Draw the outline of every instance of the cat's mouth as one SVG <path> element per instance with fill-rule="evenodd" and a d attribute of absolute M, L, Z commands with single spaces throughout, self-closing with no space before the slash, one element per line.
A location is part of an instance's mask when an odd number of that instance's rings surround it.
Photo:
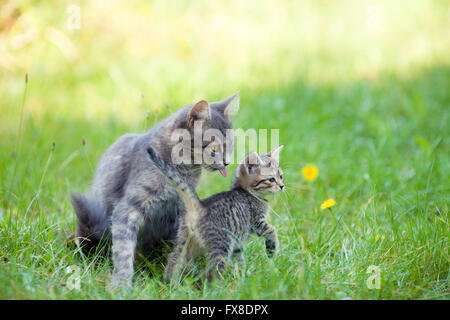
<path fill-rule="evenodd" d="M 209 171 L 214 171 L 218 170 L 223 177 L 227 177 L 227 172 L 225 167 L 212 166 L 208 166 L 205 168 Z"/>
<path fill-rule="evenodd" d="M 227 172 L 225 167 L 221 168 L 218 168 L 219 172 L 221 173 L 223 177 L 227 177 Z"/>

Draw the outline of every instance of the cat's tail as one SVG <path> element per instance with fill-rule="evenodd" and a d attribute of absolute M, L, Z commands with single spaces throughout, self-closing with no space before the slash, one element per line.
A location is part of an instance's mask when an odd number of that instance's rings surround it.
<path fill-rule="evenodd" d="M 158 156 L 153 148 L 149 147 L 147 151 L 151 159 L 157 168 L 165 175 L 167 179 L 174 187 L 178 192 L 181 198 L 184 203 L 186 210 L 186 216 L 185 221 L 187 225 L 193 226 L 195 225 L 200 213 L 201 203 L 196 193 L 181 174 L 175 169 L 166 163 Z"/>
<path fill-rule="evenodd" d="M 99 249 L 101 244 L 106 244 L 109 242 L 110 226 L 109 220 L 107 216 L 105 208 L 93 198 L 79 193 L 71 195 L 71 201 L 76 213 L 77 219 L 77 226 L 74 238 L 72 240 L 83 249 L 83 252 L 88 253 L 92 253 L 93 250 Z"/>

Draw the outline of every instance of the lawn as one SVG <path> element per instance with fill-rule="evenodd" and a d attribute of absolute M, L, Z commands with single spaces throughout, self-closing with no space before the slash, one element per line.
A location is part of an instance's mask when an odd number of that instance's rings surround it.
<path fill-rule="evenodd" d="M 80 26 L 74 18 L 72 3 L 61 1 L 22 1 L 17 7 L 9 0 L 0 4 L 0 299 L 421 299 L 449 299 L 449 180 L 450 40 L 449 5 L 447 1 L 207 1 L 110 1 L 73 1 L 80 10 Z M 269 221 L 277 228 L 281 252 L 272 259 L 265 254 L 263 239 L 251 237 L 244 251 L 247 264 L 243 274 L 232 268 L 221 283 L 202 283 L 202 274 L 188 276 L 178 288 L 170 287 L 163 280 L 165 256 L 150 259 L 138 254 L 132 289 L 105 292 L 113 266 L 109 258 L 85 257 L 65 245 L 77 222 L 68 197 L 75 190 L 88 191 L 99 156 L 121 135 L 128 132 L 143 132 L 178 108 L 201 99 L 217 101 L 240 89 L 241 109 L 233 120 L 234 128 L 279 129 L 286 191 L 269 199 L 273 210 Z M 230 188 L 232 177 L 209 172 L 203 175 L 198 191 L 202 198 Z M 309 163 L 320 169 L 315 181 L 307 181 L 300 170 Z M 336 199 L 335 206 L 321 211 L 321 203 L 330 198 Z M 79 274 L 80 288 L 73 288 L 73 278 Z M 234 173 L 234 165 L 227 171 Z"/>

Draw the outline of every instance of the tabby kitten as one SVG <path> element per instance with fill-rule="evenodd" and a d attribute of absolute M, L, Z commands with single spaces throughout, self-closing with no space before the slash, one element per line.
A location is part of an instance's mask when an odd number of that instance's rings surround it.
<path fill-rule="evenodd" d="M 152 160 L 178 192 L 185 205 L 186 211 L 185 219 L 180 224 L 175 248 L 169 256 L 166 272 L 166 281 L 170 282 L 177 278 L 180 272 L 190 260 L 203 253 L 207 253 L 208 266 L 207 277 L 209 281 L 222 275 L 225 268 L 225 262 L 233 255 L 243 262 L 240 246 L 246 241 L 250 232 L 254 233 L 265 238 L 265 244 L 269 254 L 278 251 L 279 245 L 275 229 L 266 220 L 268 205 L 265 195 L 279 193 L 284 187 L 282 171 L 279 165 L 279 154 L 283 146 L 281 145 L 268 153 L 260 156 L 254 152 L 249 154 L 239 165 L 230 191 L 219 193 L 204 200 L 200 200 L 194 190 L 179 173 L 161 159 L 151 147 L 147 150 Z"/>

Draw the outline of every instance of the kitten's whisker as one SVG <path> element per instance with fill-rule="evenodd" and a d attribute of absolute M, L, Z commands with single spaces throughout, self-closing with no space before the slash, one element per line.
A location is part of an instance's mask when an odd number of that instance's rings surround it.
<path fill-rule="evenodd" d="M 289 206 L 288 207 L 289 201 L 287 200 L 290 200 L 286 197 L 288 197 L 288 194 L 284 194 L 284 203 L 283 203 L 286 209 L 286 211 L 290 213 Z"/>
<path fill-rule="evenodd" d="M 285 197 L 289 197 L 288 196 L 290 197 L 291 196 L 289 192 L 290 190 L 290 188 L 285 187 Z"/>
<path fill-rule="evenodd" d="M 294 185 L 285 184 L 285 189 L 286 187 L 290 188 L 304 191 L 305 190 L 311 190 L 311 188 L 309 186 L 305 185 L 294 186 Z"/>
<path fill-rule="evenodd" d="M 276 216 L 280 218 L 281 218 L 279 214 L 275 211 L 273 209 L 270 205 L 268 206 L 270 210 L 274 213 L 275 213 Z"/>
<path fill-rule="evenodd" d="M 287 192 L 289 192 L 290 191 L 292 187 L 287 187 L 285 184 L 284 190 Z M 297 190 L 298 190 L 298 189 L 297 188 Z"/>
<path fill-rule="evenodd" d="M 283 220 L 284 219 L 288 219 L 285 217 L 281 218 L 281 216 L 269 205 L 270 210 L 279 218 Z M 283 196 L 281 196 L 283 201 L 282 202 L 287 212 L 290 213 L 287 203 L 283 197 Z M 281 194 L 283 194 L 282 192 Z M 285 196 L 287 195 L 283 195 Z"/>

